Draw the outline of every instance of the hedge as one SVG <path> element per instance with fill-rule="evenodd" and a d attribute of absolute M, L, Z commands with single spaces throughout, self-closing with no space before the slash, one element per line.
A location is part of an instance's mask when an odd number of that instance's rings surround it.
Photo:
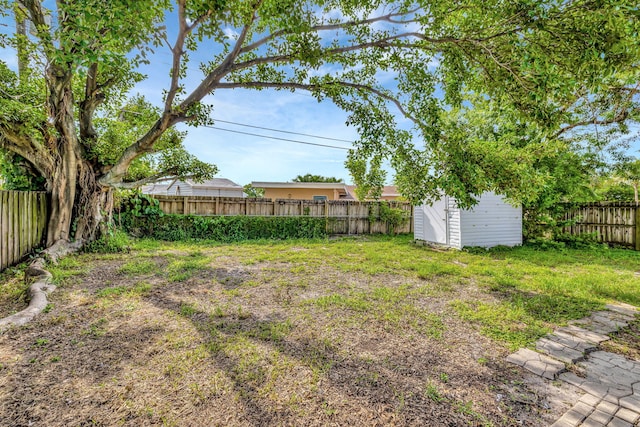
<path fill-rule="evenodd" d="M 251 216 L 215 216 L 211 217 L 188 215 L 167 215 L 148 217 L 123 215 L 123 225 L 126 231 L 137 236 L 144 236 L 161 240 L 174 241 L 193 239 L 203 239 L 224 242 L 236 242 L 245 240 L 272 239 L 321 238 L 327 236 L 327 223 L 325 218 L 306 217 L 273 217 Z"/>

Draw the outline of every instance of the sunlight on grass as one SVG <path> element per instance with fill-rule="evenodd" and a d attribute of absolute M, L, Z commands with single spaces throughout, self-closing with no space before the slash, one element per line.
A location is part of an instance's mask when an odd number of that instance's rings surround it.
<path fill-rule="evenodd" d="M 69 283 L 76 282 L 79 276 L 83 275 L 89 271 L 90 265 L 82 260 L 88 257 L 84 256 L 80 255 L 81 256 L 70 256 L 62 258 L 57 265 L 52 265 L 47 267 L 48 271 L 53 275 L 53 283 L 59 286 L 63 286 Z"/>
<path fill-rule="evenodd" d="M 168 274 L 168 278 L 170 282 L 178 282 L 185 281 L 196 275 L 200 272 L 206 271 L 210 269 L 209 265 L 210 261 L 207 257 L 199 254 L 188 258 L 186 257 L 181 257 L 173 261 L 167 266 L 166 270 Z"/>
<path fill-rule="evenodd" d="M 153 272 L 157 269 L 157 265 L 154 261 L 148 260 L 136 260 L 128 262 L 119 268 L 118 272 L 130 276 L 149 274 Z"/>

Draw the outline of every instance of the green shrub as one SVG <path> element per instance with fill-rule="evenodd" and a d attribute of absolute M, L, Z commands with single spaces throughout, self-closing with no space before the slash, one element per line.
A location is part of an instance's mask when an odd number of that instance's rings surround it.
<path fill-rule="evenodd" d="M 128 216 L 123 223 L 128 231 L 134 231 L 136 235 L 150 237 L 162 240 L 173 241 L 196 239 L 216 240 L 222 242 L 236 242 L 245 240 L 274 239 L 317 238 L 326 237 L 326 219 L 309 217 L 272 217 L 250 216 L 221 216 L 165 215 L 158 217 Z"/>
<path fill-rule="evenodd" d="M 128 252 L 130 249 L 130 239 L 127 233 L 122 230 L 113 228 L 107 231 L 98 239 L 88 243 L 83 248 L 85 252 L 96 253 L 111 253 Z"/>

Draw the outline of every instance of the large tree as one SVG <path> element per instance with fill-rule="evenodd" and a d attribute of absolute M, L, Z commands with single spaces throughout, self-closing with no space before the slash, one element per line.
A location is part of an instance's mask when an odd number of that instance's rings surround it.
<path fill-rule="evenodd" d="M 319 100 L 328 99 L 351 114 L 348 123 L 358 128 L 360 138 L 348 161 L 360 186 L 377 179 L 386 158 L 398 169 L 404 191 L 415 200 L 445 191 L 457 195 L 498 185 L 507 190 L 524 185 L 521 181 L 508 184 L 509 167 L 480 182 L 472 175 L 461 180 L 456 177 L 470 160 L 462 138 L 450 138 L 450 113 L 469 106 L 464 102 L 469 96 L 506 106 L 518 122 L 534 123 L 542 136 L 532 141 L 519 137 L 494 144 L 507 143 L 511 157 L 499 156 L 497 163 L 519 161 L 518 150 L 530 151 L 523 161 L 536 154 L 531 145 L 559 138 L 586 123 L 607 125 L 624 121 L 636 107 L 638 54 L 638 10 L 635 0 L 467 0 L 463 1 L 293 0 L 58 0 L 50 11 L 38 0 L 0 1 L 7 14 L 22 13 L 35 35 L 20 34 L 4 39 L 19 51 L 20 79 L 6 66 L 0 67 L 0 146 L 26 159 L 45 179 L 53 201 L 47 241 L 92 238 L 108 207 L 113 188 L 138 186 L 140 176 L 129 172 L 134 161 L 161 149 L 165 135 L 178 123 L 197 125 L 209 122 L 211 95 L 216 91 L 242 88 L 251 89 L 307 90 Z M 99 146 L 112 127 L 98 124 L 114 110 L 141 76 L 135 68 L 150 57 L 151 49 L 168 49 L 172 58 L 163 102 L 150 125 L 133 140 L 101 156 Z M 142 178 L 146 181 L 190 173 L 184 167 L 174 170 L 169 167 Z M 195 82 L 187 73 L 190 58 L 204 58 L 199 66 L 203 74 Z M 435 170 L 444 165 L 446 172 Z"/>

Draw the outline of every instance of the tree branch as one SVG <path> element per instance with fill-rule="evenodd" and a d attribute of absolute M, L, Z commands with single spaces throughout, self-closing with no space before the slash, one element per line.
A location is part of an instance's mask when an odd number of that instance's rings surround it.
<path fill-rule="evenodd" d="M 50 28 L 46 21 L 46 16 L 42 7 L 41 1 L 35 0 L 18 0 L 21 5 L 29 12 L 30 19 L 35 25 L 38 38 L 44 47 L 48 58 L 50 59 L 51 55 L 55 49 L 55 48 L 51 40 L 51 35 L 48 31 Z"/>
<path fill-rule="evenodd" d="M 349 21 L 341 23 L 312 26 L 304 32 L 311 33 L 321 31 L 328 31 L 342 29 L 359 26 L 368 25 L 378 22 L 384 21 L 392 23 L 403 24 L 417 21 L 413 20 L 405 21 L 396 21 L 392 19 L 396 17 L 408 15 L 416 12 L 423 8 L 419 7 L 403 13 L 397 13 L 393 12 L 388 14 L 372 18 L 356 21 Z M 287 30 L 279 30 L 260 39 L 242 48 L 240 53 L 246 53 L 251 51 L 278 37 L 288 34 L 293 34 L 294 32 Z"/>
<path fill-rule="evenodd" d="M 233 48 L 221 63 L 211 72 L 204 79 L 180 105 L 180 111 L 185 111 L 194 104 L 200 101 L 215 88 L 217 84 L 223 76 L 231 71 L 232 65 L 241 52 L 244 43 L 253 23 L 257 18 L 257 11 L 262 4 L 264 0 L 258 0 L 254 6 L 253 13 L 249 21 L 243 28 Z"/>
<path fill-rule="evenodd" d="M 51 176 L 53 169 L 54 162 L 52 157 L 49 152 L 41 147 L 40 144 L 35 143 L 20 133 L 12 130 L 4 126 L 0 126 L 0 147 L 21 156 L 31 163 L 36 170 L 44 177 Z"/>
<path fill-rule="evenodd" d="M 424 50 L 426 46 L 420 43 L 411 43 L 409 42 L 399 43 L 398 40 L 413 38 L 435 45 L 442 44 L 452 44 L 459 45 L 469 43 L 478 44 L 484 41 L 499 36 L 493 35 L 478 39 L 447 37 L 436 38 L 428 37 L 421 33 L 413 32 L 407 32 L 364 43 L 323 50 L 320 56 L 325 57 L 332 55 L 364 50 L 370 48 L 379 48 L 418 49 Z M 230 71 L 236 71 L 252 67 L 256 65 L 283 62 L 290 62 L 296 60 L 295 53 L 288 55 L 281 55 L 266 57 L 260 57 L 235 64 Z M 505 35 L 510 32 L 503 32 L 499 35 Z M 496 60 L 496 64 L 505 65 L 500 63 Z"/>
<path fill-rule="evenodd" d="M 603 120 L 595 118 L 591 120 L 587 120 L 573 123 L 562 128 L 552 136 L 556 138 L 569 131 L 578 127 L 592 125 L 601 125 L 605 126 L 608 125 L 622 122 L 626 120 L 629 114 L 626 109 L 622 109 L 612 118 Z"/>
<path fill-rule="evenodd" d="M 167 96 L 165 101 L 164 112 L 169 113 L 173 107 L 173 102 L 177 94 L 179 86 L 181 64 L 184 53 L 183 49 L 188 27 L 186 20 L 186 9 L 185 0 L 178 0 L 178 9 L 179 31 L 174 46 L 171 47 L 172 55 L 171 81 Z"/>
<path fill-rule="evenodd" d="M 87 71 L 87 75 L 85 83 L 85 96 L 83 100 L 80 104 L 79 113 L 79 117 L 80 137 L 83 144 L 87 146 L 89 142 L 93 142 L 97 140 L 97 133 L 93 125 L 93 115 L 97 107 L 103 102 L 104 96 L 102 96 L 98 88 L 97 82 L 98 64 L 93 62 Z"/>

